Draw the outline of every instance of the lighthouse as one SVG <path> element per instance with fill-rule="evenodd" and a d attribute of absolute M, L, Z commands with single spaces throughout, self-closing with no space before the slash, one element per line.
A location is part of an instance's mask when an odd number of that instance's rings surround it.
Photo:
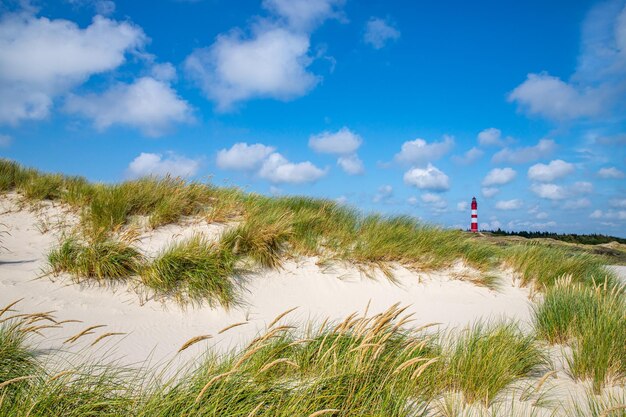
<path fill-rule="evenodd" d="M 471 232 L 478 232 L 478 228 L 477 209 L 477 202 L 475 197 L 472 198 L 471 207 Z"/>

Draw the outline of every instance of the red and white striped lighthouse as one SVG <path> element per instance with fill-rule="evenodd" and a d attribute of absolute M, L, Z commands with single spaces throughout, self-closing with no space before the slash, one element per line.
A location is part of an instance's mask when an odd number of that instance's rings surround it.
<path fill-rule="evenodd" d="M 471 232 L 478 232 L 478 228 L 477 207 L 477 202 L 475 197 L 472 198 L 471 207 Z"/>

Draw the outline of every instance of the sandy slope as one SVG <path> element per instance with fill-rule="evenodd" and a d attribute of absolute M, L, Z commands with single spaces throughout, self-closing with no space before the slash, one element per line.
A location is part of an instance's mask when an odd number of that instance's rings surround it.
<path fill-rule="evenodd" d="M 370 279 L 352 267 L 339 265 L 320 268 L 313 257 L 286 262 L 282 271 L 265 271 L 242 278 L 245 282 L 241 305 L 227 311 L 222 308 L 196 307 L 181 308 L 173 303 L 149 300 L 125 285 L 106 289 L 74 284 L 66 277 L 54 278 L 54 283 L 49 276 L 38 279 L 46 265 L 45 256 L 56 243 L 61 230 L 53 230 L 43 234 L 37 226 L 49 218 L 69 224 L 76 222 L 71 214 L 64 214 L 61 208 L 48 203 L 38 212 L 17 209 L 15 196 L 0 200 L 0 222 L 8 227 L 11 235 L 3 237 L 6 249 L 0 256 L 0 305 L 22 298 L 18 308 L 25 311 L 56 311 L 59 319 L 79 319 L 84 323 L 69 323 L 61 330 L 49 331 L 55 336 L 42 341 L 42 347 L 59 348 L 62 340 L 91 325 L 106 324 L 74 346 L 73 350 L 89 344 L 99 335 L 106 332 L 124 332 L 127 336 L 109 339 L 108 345 L 126 362 L 144 361 L 150 354 L 155 361 L 169 360 L 186 340 L 197 335 L 210 334 L 214 337 L 187 350 L 181 359 L 193 356 L 208 346 L 214 346 L 221 351 L 235 347 L 252 338 L 280 313 L 292 307 L 299 307 L 285 321 L 324 320 L 327 316 L 338 321 L 354 311 L 362 311 L 370 302 L 370 312 L 377 313 L 397 302 L 410 306 L 409 311 L 415 313 L 416 326 L 435 321 L 454 326 L 469 323 L 479 318 L 511 317 L 527 323 L 529 316 L 529 290 L 513 286 L 511 274 L 502 274 L 506 285 L 498 293 L 461 280 L 472 272 L 461 266 L 435 273 L 414 273 L 398 267 L 395 272 L 397 283 L 391 283 L 381 273 Z M 137 247 L 151 257 L 173 240 L 186 238 L 196 232 L 216 239 L 224 227 L 195 221 L 182 226 L 170 225 L 142 235 Z M 248 323 L 221 334 L 217 333 L 225 327 L 238 321 Z"/>

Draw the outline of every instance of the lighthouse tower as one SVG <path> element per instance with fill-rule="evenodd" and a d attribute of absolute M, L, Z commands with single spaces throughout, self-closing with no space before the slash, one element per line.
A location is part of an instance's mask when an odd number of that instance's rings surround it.
<path fill-rule="evenodd" d="M 478 228 L 477 209 L 477 202 L 475 197 L 472 198 L 471 207 L 471 232 L 478 232 Z"/>

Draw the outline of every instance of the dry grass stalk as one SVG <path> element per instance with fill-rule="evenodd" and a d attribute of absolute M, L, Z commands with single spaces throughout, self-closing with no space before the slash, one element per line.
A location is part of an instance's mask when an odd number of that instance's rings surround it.
<path fill-rule="evenodd" d="M 1 389 L 13 383 L 25 380 L 32 379 L 36 378 L 38 376 L 34 375 L 25 375 L 27 376 L 22 376 L 10 379 L 1 383 L 0 384 L 0 389 Z"/>
<path fill-rule="evenodd" d="M 602 412 L 599 416 L 600 417 L 608 417 L 609 415 L 615 411 L 624 410 L 626 409 L 626 404 L 622 404 L 607 409 Z"/>
<path fill-rule="evenodd" d="M 13 310 L 9 310 L 25 298 L 21 298 L 11 303 L 6 306 L 1 310 L 0 311 L 0 316 L 1 316 L 7 312 Z"/>
<path fill-rule="evenodd" d="M 92 342 L 91 346 L 93 346 L 97 344 L 97 343 L 105 338 L 112 336 L 121 335 L 125 335 L 128 333 L 118 332 L 107 332 L 109 333 L 105 333 L 98 337 Z"/>
<path fill-rule="evenodd" d="M 308 416 L 309 417 L 316 417 L 332 413 L 337 413 L 341 411 L 338 409 L 323 409 L 325 410 L 320 410 L 313 413 Z"/>
<path fill-rule="evenodd" d="M 298 368 L 300 367 L 295 363 L 287 358 L 281 358 L 276 360 L 275 360 L 268 364 L 264 366 L 259 370 L 259 374 L 267 371 L 273 367 L 279 364 L 284 363 L 293 367 Z"/>
<path fill-rule="evenodd" d="M 411 375 L 411 379 L 416 379 L 425 371 L 427 367 L 436 362 L 440 359 L 438 358 L 433 358 L 428 361 L 422 365 Z"/>
<path fill-rule="evenodd" d="M 266 402 L 261 402 L 249 413 L 247 417 L 254 417 L 259 410 L 265 403 Z"/>
<path fill-rule="evenodd" d="M 202 335 L 191 338 L 186 342 L 185 342 L 177 352 L 178 353 L 182 352 L 183 351 L 194 344 L 199 342 L 205 340 L 209 339 L 213 337 L 212 335 Z"/>
<path fill-rule="evenodd" d="M 207 390 L 212 384 L 221 379 L 237 372 L 237 370 L 232 370 L 227 372 L 226 372 L 213 377 L 205 385 L 199 393 L 194 402 L 194 403 L 198 403 Z"/>
<path fill-rule="evenodd" d="M 94 325 L 96 326 L 92 326 L 88 327 L 82 331 L 71 337 L 65 340 L 63 343 L 73 343 L 82 337 L 91 334 L 93 334 L 92 330 L 94 330 L 98 328 L 106 327 L 106 325 Z"/>
<path fill-rule="evenodd" d="M 400 372 L 405 369 L 417 363 L 423 362 L 428 360 L 428 358 L 423 358 L 419 357 L 417 358 L 409 359 L 396 368 L 393 373 L 395 374 Z"/>
<path fill-rule="evenodd" d="M 239 367 L 244 362 L 258 351 L 267 346 L 268 345 L 266 345 L 261 344 L 249 350 L 234 364 L 233 368 L 235 369 Z"/>
<path fill-rule="evenodd" d="M 250 323 L 246 321 L 247 322 L 241 322 L 232 324 L 222 329 L 217 333 L 220 334 L 221 334 L 233 328 L 241 326 Z"/>
<path fill-rule="evenodd" d="M 298 308 L 299 307 L 294 307 L 292 308 L 287 310 L 278 315 L 273 321 L 269 324 L 268 329 L 271 328 L 279 321 L 284 317 Z"/>
<path fill-rule="evenodd" d="M 54 381 L 66 375 L 74 374 L 77 371 L 73 370 L 64 370 L 66 371 L 62 371 L 56 374 L 49 379 L 49 383 L 50 382 Z"/>

